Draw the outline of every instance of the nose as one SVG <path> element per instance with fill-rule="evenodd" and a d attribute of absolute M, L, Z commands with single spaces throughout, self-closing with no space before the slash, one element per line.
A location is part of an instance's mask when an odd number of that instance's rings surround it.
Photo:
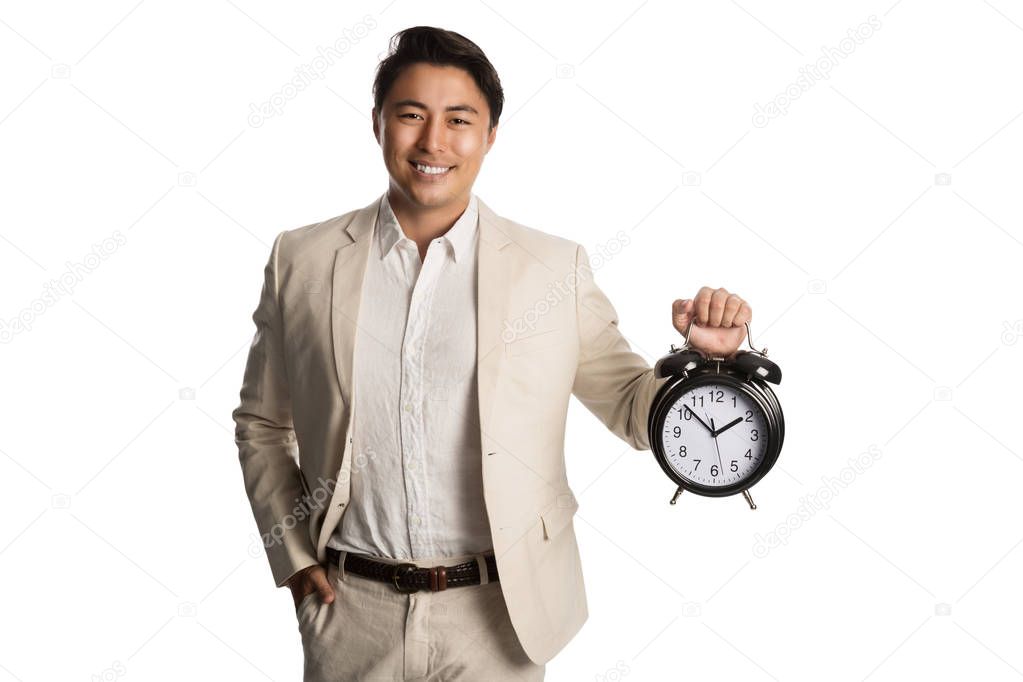
<path fill-rule="evenodd" d="M 445 150 L 446 138 L 446 133 L 443 118 L 434 118 L 426 123 L 422 128 L 422 132 L 418 141 L 418 146 L 420 150 L 428 153 L 432 153 Z"/>

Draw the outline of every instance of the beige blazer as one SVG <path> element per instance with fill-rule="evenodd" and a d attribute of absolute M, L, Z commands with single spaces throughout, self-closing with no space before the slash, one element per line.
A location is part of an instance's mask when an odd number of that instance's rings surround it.
<path fill-rule="evenodd" d="M 563 445 L 569 397 L 574 394 L 606 427 L 638 451 L 648 449 L 647 416 L 655 392 L 664 383 L 618 332 L 615 308 L 594 283 L 586 251 L 580 244 L 500 218 L 480 199 L 477 295 L 477 372 L 484 494 L 502 588 L 512 622 L 527 655 L 537 663 L 547 663 L 575 634 L 589 616 L 573 519 L 578 505 L 566 477 Z M 248 356 L 238 407 L 232 413 L 245 486 L 277 587 L 302 568 L 326 561 L 325 546 L 350 500 L 351 469 L 366 455 L 352 451 L 352 361 L 363 279 L 380 197 L 365 207 L 325 221 L 280 233 L 272 246 L 259 303 L 253 315 L 256 331 Z"/>

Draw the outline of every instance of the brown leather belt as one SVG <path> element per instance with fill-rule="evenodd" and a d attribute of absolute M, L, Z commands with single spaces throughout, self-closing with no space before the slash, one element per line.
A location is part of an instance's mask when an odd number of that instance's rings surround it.
<path fill-rule="evenodd" d="M 481 583 L 478 563 L 474 560 L 450 566 L 419 567 L 411 563 L 400 563 L 394 564 L 375 561 L 359 554 L 347 553 L 345 559 L 344 570 L 363 577 L 392 584 L 398 592 L 413 593 L 422 590 L 440 591 L 452 587 L 476 585 Z M 489 582 L 498 582 L 496 559 L 492 553 L 484 557 Z M 326 553 L 329 560 L 336 565 L 340 559 L 340 552 L 333 548 L 327 547 Z"/>

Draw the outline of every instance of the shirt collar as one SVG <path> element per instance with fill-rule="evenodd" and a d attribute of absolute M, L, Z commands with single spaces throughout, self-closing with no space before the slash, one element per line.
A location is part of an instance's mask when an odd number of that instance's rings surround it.
<path fill-rule="evenodd" d="M 448 231 L 438 238 L 443 240 L 450 246 L 455 262 L 464 256 L 471 243 L 478 225 L 478 200 L 475 193 L 470 193 L 470 200 L 465 210 Z M 377 223 L 378 241 L 381 259 L 385 258 L 398 243 L 405 240 L 414 246 L 414 241 L 406 236 L 395 215 L 385 192 L 382 197 Z"/>

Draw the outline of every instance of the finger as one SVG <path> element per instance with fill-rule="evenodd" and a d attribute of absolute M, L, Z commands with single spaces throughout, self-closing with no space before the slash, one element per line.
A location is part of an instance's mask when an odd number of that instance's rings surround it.
<path fill-rule="evenodd" d="M 673 303 L 672 318 L 672 322 L 674 327 L 680 334 L 685 335 L 689 330 L 691 322 L 694 318 L 693 313 L 694 305 L 692 299 L 678 299 Z"/>
<path fill-rule="evenodd" d="M 712 327 L 720 327 L 726 302 L 729 296 L 729 292 L 723 288 L 719 288 L 712 294 L 709 306 L 709 313 L 708 324 Z"/>
<path fill-rule="evenodd" d="M 672 309 L 672 323 L 676 330 L 684 334 L 691 318 L 691 312 L 693 307 L 693 303 L 691 299 L 677 299 L 673 302 Z"/>
<path fill-rule="evenodd" d="M 707 325 L 709 319 L 711 298 L 714 290 L 708 287 L 702 287 L 699 291 L 694 301 L 697 323 L 701 325 Z"/>
<path fill-rule="evenodd" d="M 730 327 L 735 326 L 734 321 L 740 309 L 743 302 L 741 298 L 735 294 L 731 294 L 726 301 L 721 322 L 721 327 Z"/>
<path fill-rule="evenodd" d="M 673 318 L 684 315 L 686 311 L 686 309 L 689 299 L 674 299 L 672 306 L 672 312 Z"/>
<path fill-rule="evenodd" d="M 731 294 L 725 299 L 721 317 L 720 326 L 727 328 L 732 326 L 733 319 L 738 311 L 741 304 L 741 300 L 736 294 Z"/>
<path fill-rule="evenodd" d="M 738 314 L 733 322 L 733 326 L 740 326 L 744 325 L 752 319 L 752 310 L 748 303 L 743 301 Z"/>
<path fill-rule="evenodd" d="M 319 593 L 319 598 L 323 603 L 328 604 L 334 600 L 334 592 L 326 576 L 326 572 L 321 568 L 312 572 L 312 579 L 316 589 Z"/>

